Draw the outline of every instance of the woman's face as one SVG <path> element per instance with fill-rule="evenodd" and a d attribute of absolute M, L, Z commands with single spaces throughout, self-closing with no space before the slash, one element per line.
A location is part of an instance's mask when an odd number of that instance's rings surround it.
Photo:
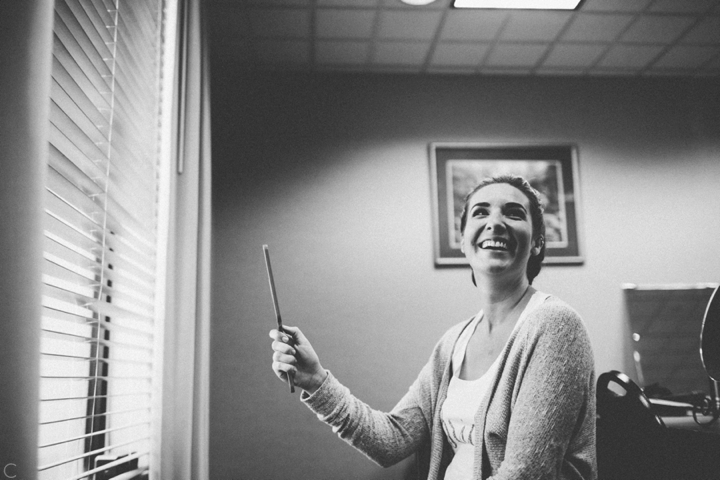
<path fill-rule="evenodd" d="M 535 246 L 529 200 L 520 190 L 508 184 L 496 183 L 482 188 L 471 197 L 468 203 L 467 220 L 462 239 L 461 248 L 476 275 L 481 274 L 496 275 L 500 274 L 525 276 L 528 262 L 532 250 Z"/>

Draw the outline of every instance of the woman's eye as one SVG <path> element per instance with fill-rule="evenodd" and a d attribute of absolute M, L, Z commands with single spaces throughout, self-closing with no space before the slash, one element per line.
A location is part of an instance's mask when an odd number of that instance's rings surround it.
<path fill-rule="evenodd" d="M 478 208 L 473 211 L 473 216 L 476 217 L 481 216 L 485 216 L 488 214 L 487 209 L 482 208 Z"/>
<path fill-rule="evenodd" d="M 524 219 L 525 217 L 525 213 L 523 210 L 519 209 L 512 209 L 507 212 L 508 216 L 513 218 Z"/>

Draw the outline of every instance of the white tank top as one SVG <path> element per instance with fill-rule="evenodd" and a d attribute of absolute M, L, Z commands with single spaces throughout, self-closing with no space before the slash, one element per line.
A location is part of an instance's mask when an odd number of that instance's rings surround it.
<path fill-rule="evenodd" d="M 469 325 L 461 334 L 453 350 L 452 361 L 453 375 L 450 380 L 446 398 L 443 404 L 441 414 L 442 423 L 445 434 L 455 454 L 445 473 L 444 480 L 468 480 L 472 478 L 474 462 L 475 432 L 475 416 L 480 406 L 480 403 L 492 384 L 499 364 L 499 356 L 482 376 L 475 380 L 460 380 L 459 375 L 469 341 L 477 326 L 482 319 L 483 313 L 481 309 Z M 515 324 L 513 331 L 517 330 L 528 314 L 550 296 L 537 291 L 530 300 Z"/>

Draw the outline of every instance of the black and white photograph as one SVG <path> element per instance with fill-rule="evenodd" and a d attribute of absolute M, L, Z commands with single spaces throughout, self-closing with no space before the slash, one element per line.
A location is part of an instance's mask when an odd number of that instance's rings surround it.
<path fill-rule="evenodd" d="M 720 480 L 720 0 L 0 0 L 0 480 Z"/>

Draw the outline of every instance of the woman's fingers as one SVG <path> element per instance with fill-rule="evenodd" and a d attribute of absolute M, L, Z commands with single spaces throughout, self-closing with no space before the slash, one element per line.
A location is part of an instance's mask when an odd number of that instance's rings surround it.
<path fill-rule="evenodd" d="M 288 380 L 288 373 L 292 372 L 294 375 L 297 371 L 297 358 L 295 357 L 296 351 L 289 343 L 291 340 L 290 336 L 273 328 L 269 335 L 274 341 L 272 342 L 273 356 L 272 368 L 278 378 L 285 382 Z"/>
<path fill-rule="evenodd" d="M 276 351 L 273 355 L 273 361 L 287 364 L 292 365 L 296 365 L 297 361 L 296 357 L 291 354 L 287 354 L 279 352 L 280 351 Z"/>
<path fill-rule="evenodd" d="M 295 355 L 296 353 L 295 349 L 291 345 L 276 340 L 272 344 L 272 349 L 276 352 L 283 353 L 289 355 Z"/>
<path fill-rule="evenodd" d="M 297 327 L 283 327 L 284 332 L 281 332 L 276 329 L 270 330 L 270 337 L 279 342 L 295 345 L 299 345 L 301 342 L 307 343 L 307 341 Z"/>
<path fill-rule="evenodd" d="M 297 345 L 304 345 L 309 343 L 307 339 L 298 327 L 288 326 L 282 326 L 286 337 L 288 337 L 291 342 Z"/>
<path fill-rule="evenodd" d="M 272 362 L 272 368 L 280 380 L 287 381 L 288 372 L 296 373 L 296 368 L 293 366 L 286 363 L 278 362 Z"/>
<path fill-rule="evenodd" d="M 305 390 L 314 391 L 319 385 L 318 379 L 325 379 L 324 371 L 314 350 L 309 341 L 297 327 L 283 327 L 283 331 L 271 330 L 268 335 L 272 338 L 273 359 L 272 367 L 278 377 L 284 381 L 288 380 L 288 371 L 294 375 L 294 384 Z"/>
<path fill-rule="evenodd" d="M 291 339 L 290 335 L 280 332 L 276 329 L 272 329 L 269 333 L 269 336 L 273 339 L 277 341 L 281 341 L 286 343 Z"/>

